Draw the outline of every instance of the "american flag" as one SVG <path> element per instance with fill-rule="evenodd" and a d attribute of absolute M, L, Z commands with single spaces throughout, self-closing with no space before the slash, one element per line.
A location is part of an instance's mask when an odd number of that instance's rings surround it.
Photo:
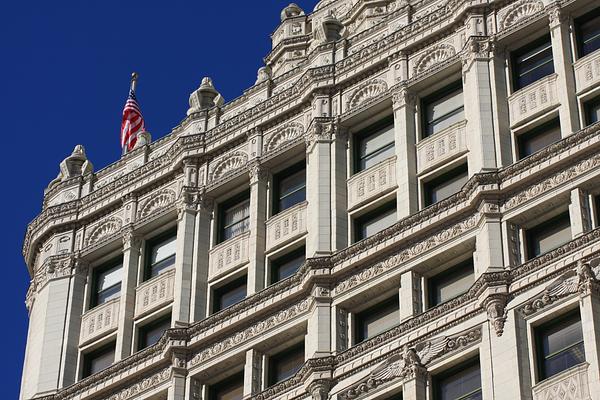
<path fill-rule="evenodd" d="M 145 130 L 143 117 L 139 105 L 138 105 L 134 89 L 132 88 L 130 92 L 124 108 L 121 126 L 121 145 L 123 152 L 123 154 L 133 149 L 137 139 L 137 134 Z"/>

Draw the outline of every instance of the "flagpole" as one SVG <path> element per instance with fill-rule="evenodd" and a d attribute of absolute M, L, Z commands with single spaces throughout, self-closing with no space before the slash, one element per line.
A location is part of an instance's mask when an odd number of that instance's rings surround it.
<path fill-rule="evenodd" d="M 138 77 L 139 79 L 139 75 L 136 71 L 131 74 L 130 93 L 131 93 L 135 94 L 137 83 Z M 124 146 L 122 146 L 122 156 L 123 156 L 128 153 L 127 152 L 128 147 L 128 143 L 126 142 Z"/>

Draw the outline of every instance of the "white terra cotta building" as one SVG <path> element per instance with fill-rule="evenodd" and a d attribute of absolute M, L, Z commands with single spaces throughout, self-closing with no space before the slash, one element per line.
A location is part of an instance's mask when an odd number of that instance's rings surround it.
<path fill-rule="evenodd" d="M 173 400 L 311 400 L 600 399 L 600 122 L 600 3 L 595 0 L 323 0 L 308 14 L 293 4 L 285 8 L 255 85 L 226 104 L 208 77 L 191 96 L 186 118 L 169 134 L 153 143 L 145 133 L 134 151 L 96 173 L 80 145 L 61 163 L 59 176 L 46 189 L 42 211 L 28 226 L 23 251 L 32 279 L 26 300 L 30 322 L 21 393 L 22 400 L 168 399 Z"/>

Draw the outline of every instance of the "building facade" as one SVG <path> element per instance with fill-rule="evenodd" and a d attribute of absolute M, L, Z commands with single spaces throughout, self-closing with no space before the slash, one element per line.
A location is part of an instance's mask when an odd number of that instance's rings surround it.
<path fill-rule="evenodd" d="M 285 8 L 255 85 L 227 104 L 207 77 L 191 95 L 187 117 L 169 134 L 153 143 L 145 132 L 132 152 L 96 173 L 80 145 L 61 163 L 59 176 L 46 188 L 42 211 L 28 226 L 23 251 L 32 279 L 26 299 L 30 321 L 21 392 L 21 399 L 273 400 L 278 399 L 344 400 L 551 399 L 600 400 L 600 123 L 600 6 L 596 0 L 322 0 L 309 15 L 293 4 Z"/>

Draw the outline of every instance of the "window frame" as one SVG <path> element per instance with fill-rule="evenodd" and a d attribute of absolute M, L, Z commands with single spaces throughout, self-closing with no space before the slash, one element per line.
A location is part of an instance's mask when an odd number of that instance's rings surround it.
<path fill-rule="evenodd" d="M 218 392 L 217 388 L 220 387 L 231 388 L 236 386 L 235 383 L 241 383 L 242 391 L 244 386 L 244 375 L 243 371 L 237 373 L 218 382 L 214 384 L 208 385 L 208 396 L 209 400 L 218 400 L 217 394 Z"/>
<path fill-rule="evenodd" d="M 429 309 L 445 303 L 462 295 L 468 292 L 468 290 L 457 294 L 452 297 L 438 303 L 434 304 L 434 289 L 446 280 L 453 277 L 460 276 L 469 268 L 472 270 L 473 276 L 475 279 L 475 266 L 473 256 L 444 270 L 437 274 L 432 276 L 427 279 L 427 302 L 428 300 L 427 308 Z M 474 278 L 472 283 L 476 282 Z"/>
<path fill-rule="evenodd" d="M 305 345 L 303 341 L 273 355 L 268 358 L 267 378 L 266 380 L 268 387 L 273 386 L 290 378 L 298 372 L 302 366 L 306 362 L 305 351 Z M 277 362 L 285 359 L 291 355 L 299 352 L 302 356 L 303 361 L 298 368 L 294 374 L 289 377 L 279 380 L 275 380 L 275 373 Z"/>
<path fill-rule="evenodd" d="M 93 309 L 107 302 L 99 303 L 99 292 L 98 288 L 99 280 L 99 275 L 106 272 L 111 270 L 120 265 L 121 269 L 123 269 L 123 256 L 121 255 L 102 264 L 97 267 L 93 268 L 92 273 L 92 277 L 91 290 L 89 302 L 89 310 Z M 121 281 L 117 284 L 120 286 L 119 290 L 120 294 L 122 290 L 122 278 Z M 104 290 L 105 291 L 114 287 L 118 285 L 116 284 Z"/>
<path fill-rule="evenodd" d="M 548 228 L 554 226 L 556 222 L 564 219 L 569 222 L 569 227 L 571 227 L 571 223 L 570 218 L 569 211 L 567 210 L 556 215 L 532 227 L 525 230 L 525 240 L 526 260 L 529 261 L 546 253 L 541 253 L 534 255 L 533 249 L 533 245 L 534 241 L 532 239 L 535 234 L 539 235 L 541 233 L 548 230 Z M 568 241 L 573 240 L 572 231 L 571 232 L 571 239 Z M 560 246 L 552 248 L 553 250 L 563 245 L 562 243 Z"/>
<path fill-rule="evenodd" d="M 151 254 L 152 248 L 161 243 L 165 241 L 167 238 L 174 237 L 177 242 L 177 228 L 175 227 L 150 239 L 146 241 L 145 251 L 144 276 L 144 281 L 149 280 L 156 276 L 160 275 L 160 273 L 152 277 L 152 273 Z M 175 264 L 176 260 L 177 254 L 176 249 L 173 255 Z M 168 259 L 166 258 L 154 263 L 158 264 Z"/>
<path fill-rule="evenodd" d="M 87 353 L 83 353 L 83 358 L 81 374 L 81 379 L 83 379 L 93 375 L 93 374 L 98 373 L 108 368 L 115 363 L 116 351 L 116 343 L 117 342 L 113 341 L 102 346 Z M 99 371 L 92 373 L 92 363 L 93 359 L 96 359 L 111 352 L 112 350 L 113 356 L 113 360 L 111 364 L 107 367 Z"/>
<path fill-rule="evenodd" d="M 138 335 L 137 350 L 140 351 L 153 345 L 148 345 L 147 335 L 153 328 L 157 328 L 166 323 L 169 327 L 164 330 L 169 330 L 171 325 L 172 317 L 171 313 L 166 315 L 158 318 L 157 319 L 138 328 Z"/>
<path fill-rule="evenodd" d="M 397 216 L 397 205 L 396 200 L 392 200 L 354 219 L 353 224 L 354 243 L 355 243 L 367 238 L 368 236 L 363 237 L 361 227 L 368 222 L 389 212 L 393 210 L 396 212 L 396 222 L 398 221 Z"/>
<path fill-rule="evenodd" d="M 290 261 L 300 257 L 301 254 L 305 260 L 301 265 L 306 261 L 306 246 L 302 246 L 298 248 L 293 250 L 270 261 L 269 271 L 270 273 L 269 281 L 271 285 L 289 278 L 295 274 L 293 274 L 287 277 L 274 280 L 275 276 L 278 276 L 277 272 L 280 267 L 286 263 Z"/>
<path fill-rule="evenodd" d="M 365 316 L 388 311 L 394 308 L 398 319 L 397 324 L 381 332 L 382 333 L 400 324 L 400 302 L 398 293 L 394 293 L 394 295 L 380 301 L 376 304 L 372 305 L 361 311 L 354 313 L 353 320 L 353 339 L 354 345 L 361 343 L 372 338 L 365 334 L 365 330 L 364 327 L 366 320 Z"/>
<path fill-rule="evenodd" d="M 535 138 L 540 137 L 558 127 L 559 135 L 561 132 L 560 119 L 557 117 L 545 122 L 538 126 L 532 128 L 525 132 L 516 135 L 516 144 L 518 156 L 518 160 L 521 160 L 532 155 L 557 142 L 562 139 L 562 135 L 555 141 L 530 154 L 525 154 L 525 146 L 527 142 Z"/>
<path fill-rule="evenodd" d="M 468 164 L 464 162 L 434 178 L 427 180 L 422 180 L 423 194 L 423 203 L 424 207 L 428 207 L 441 201 L 446 200 L 444 199 L 433 202 L 433 196 L 434 188 L 440 187 L 442 182 L 458 177 L 466 173 L 467 181 L 469 180 L 468 169 Z M 453 195 L 446 197 L 447 199 Z"/>
<path fill-rule="evenodd" d="M 426 96 L 420 101 L 421 113 L 421 141 L 437 134 L 435 133 L 428 134 L 428 130 L 429 124 L 428 119 L 427 106 L 435 101 L 443 97 L 458 91 L 460 89 L 461 93 L 463 96 L 462 112 L 464 113 L 465 106 L 464 105 L 464 88 L 461 79 L 454 82 L 431 94 Z M 442 116 L 431 122 L 439 121 L 446 117 L 455 115 L 459 109 L 456 109 Z"/>
<path fill-rule="evenodd" d="M 218 287 L 212 289 L 212 302 L 211 306 L 212 314 L 217 313 L 240 302 L 234 303 L 228 306 L 221 308 L 216 308 L 220 305 L 223 294 L 229 292 L 242 286 L 242 282 L 246 289 L 246 294 L 244 297 L 245 299 L 248 295 L 248 277 L 246 274 L 233 280 Z"/>
<path fill-rule="evenodd" d="M 533 332 L 535 353 L 536 377 L 538 383 L 557 375 L 574 366 L 568 368 L 553 375 L 547 376 L 544 361 L 549 357 L 559 354 L 580 344 L 583 345 L 584 351 L 584 360 L 585 358 L 585 339 L 583 335 L 583 328 L 581 314 L 579 308 L 576 308 L 533 328 Z M 544 355 L 542 342 L 545 331 L 562 324 L 571 319 L 576 320 L 578 318 L 582 331 L 582 340 L 563 349 L 548 356 Z"/>
<path fill-rule="evenodd" d="M 306 160 L 301 161 L 279 172 L 273 176 L 272 212 L 273 216 L 290 208 L 305 201 L 306 201 Z M 303 189 L 304 191 L 304 200 L 298 202 L 286 208 L 282 209 L 280 204 L 281 200 L 281 182 L 286 178 L 301 171 L 304 171 L 304 184 L 303 188 L 295 191 L 292 193 L 296 193 Z"/>
<path fill-rule="evenodd" d="M 594 50 L 591 52 L 584 54 L 584 45 L 582 37 L 581 25 L 586 23 L 596 18 L 600 18 L 600 7 L 598 7 L 589 11 L 581 16 L 574 19 L 574 24 L 575 38 L 577 53 L 577 58 L 580 59 L 588 55 L 593 53 L 599 49 Z M 600 34 L 600 28 L 599 30 L 599 36 Z"/>
<path fill-rule="evenodd" d="M 482 387 L 481 364 L 479 356 L 473 358 L 452 367 L 440 373 L 435 375 L 432 377 L 433 395 L 433 400 L 441 400 L 441 382 L 451 377 L 459 372 L 472 367 L 478 366 L 480 381 L 480 387 L 478 391 L 483 394 Z M 460 398 L 456 400 L 464 399 L 465 397 L 476 393 L 477 391 L 474 391 L 464 395 Z"/>
<path fill-rule="evenodd" d="M 249 231 L 250 230 L 245 231 L 238 235 L 225 239 L 225 231 L 227 228 L 239 223 L 242 221 L 250 218 L 249 216 L 241 220 L 227 226 L 225 226 L 225 217 L 227 210 L 235 207 L 245 202 L 249 202 L 248 203 L 249 210 L 251 206 L 250 203 L 250 190 L 246 190 L 242 192 L 219 204 L 218 209 L 217 240 L 217 244 L 219 244 L 232 239 Z"/>
<path fill-rule="evenodd" d="M 380 132 L 390 126 L 394 127 L 394 115 L 389 115 L 382 118 L 378 121 L 360 130 L 353 135 L 353 154 L 354 158 L 353 167 L 353 172 L 355 175 L 372 167 L 365 168 L 361 168 L 361 161 L 368 156 L 376 154 L 395 147 L 395 132 L 392 142 L 367 155 L 362 156 L 360 151 L 361 145 L 364 141 Z"/>
<path fill-rule="evenodd" d="M 552 49 L 551 33 L 547 33 L 536 39 L 531 41 L 525 45 L 511 51 L 510 55 L 512 87 L 512 94 L 552 74 L 556 73 L 554 66 L 554 55 Z M 545 43 L 549 44 L 550 51 L 552 56 L 550 62 L 552 65 L 552 72 L 537 79 L 523 86 L 519 83 L 519 73 L 520 69 L 517 60 L 520 56 L 529 52 L 537 47 L 541 47 Z M 532 69 L 527 72 L 533 71 Z"/>
<path fill-rule="evenodd" d="M 600 96 L 587 100 L 584 104 L 583 103 L 585 124 L 586 127 L 594 124 L 600 122 L 600 118 L 596 121 L 592 121 L 592 111 L 596 106 L 600 111 Z"/>

